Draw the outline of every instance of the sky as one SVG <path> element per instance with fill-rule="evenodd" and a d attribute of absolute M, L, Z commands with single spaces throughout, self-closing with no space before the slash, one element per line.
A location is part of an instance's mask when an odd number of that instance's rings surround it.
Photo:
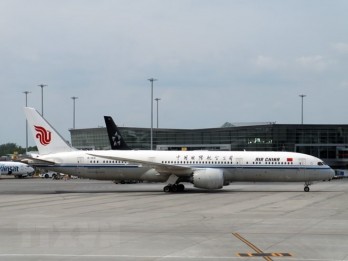
<path fill-rule="evenodd" d="M 105 126 L 103 116 L 111 115 L 119 126 L 132 127 L 151 127 L 151 85 L 148 79 L 154 77 L 154 98 L 159 98 L 159 127 L 164 128 L 194 129 L 219 127 L 226 122 L 275 122 L 281 124 L 297 124 L 301 122 L 301 94 L 305 94 L 304 103 L 304 124 L 348 124 L 347 107 L 348 89 L 348 1 L 342 0 L 174 0 L 0 0 L 0 85 L 1 111 L 0 144 L 11 142 L 25 147 L 25 119 L 23 109 L 25 105 L 25 91 L 30 91 L 27 104 L 41 112 L 41 84 L 47 85 L 43 90 L 45 118 L 69 141 L 73 121 L 73 101 L 71 97 L 76 96 L 76 128 L 91 128 Z M 154 126 L 156 126 L 156 102 L 154 102 Z M 34 145 L 31 133 L 29 133 L 29 145 Z"/>

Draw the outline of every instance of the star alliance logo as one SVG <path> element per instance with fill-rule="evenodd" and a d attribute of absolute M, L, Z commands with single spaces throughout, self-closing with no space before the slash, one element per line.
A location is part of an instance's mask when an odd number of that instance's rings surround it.
<path fill-rule="evenodd" d="M 121 145 L 121 137 L 118 133 L 117 130 L 113 136 L 112 135 L 113 145 L 118 147 L 119 146 Z"/>

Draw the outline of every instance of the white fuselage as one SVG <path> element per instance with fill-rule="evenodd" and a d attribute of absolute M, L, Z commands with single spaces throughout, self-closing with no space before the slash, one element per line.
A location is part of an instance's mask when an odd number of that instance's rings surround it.
<path fill-rule="evenodd" d="M 14 176 L 28 175 L 34 172 L 34 169 L 30 166 L 26 164 L 18 162 L 6 161 L 1 161 L 0 164 L 0 170 L 2 175 L 16 175 Z"/>
<path fill-rule="evenodd" d="M 139 161 L 150 163 L 162 164 L 166 166 L 178 166 L 187 167 L 192 172 L 197 169 L 219 169 L 223 171 L 223 175 L 226 182 L 243 181 L 305 182 L 324 180 L 330 180 L 334 175 L 334 171 L 319 159 L 315 157 L 303 154 L 290 152 L 267 152 L 227 151 L 122 151 L 110 150 L 108 151 L 77 151 L 56 153 L 45 156 L 38 156 L 39 159 L 55 162 L 55 164 L 48 164 L 40 167 L 67 174 L 75 175 L 81 177 L 102 180 L 143 180 L 150 181 L 165 182 L 171 174 L 170 171 L 158 173 L 150 164 L 141 164 Z M 187 177 L 193 174 L 187 171 L 180 173 L 174 173 L 179 177 Z M 105 155 L 110 156 L 110 159 L 106 159 Z M 116 158 L 121 160 L 114 160 Z"/>

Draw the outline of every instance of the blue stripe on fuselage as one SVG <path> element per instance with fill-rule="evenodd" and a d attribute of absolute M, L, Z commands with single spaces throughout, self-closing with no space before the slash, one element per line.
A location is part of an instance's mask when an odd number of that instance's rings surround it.
<path fill-rule="evenodd" d="M 190 168 L 194 169 L 205 168 L 229 169 L 238 169 L 273 170 L 277 169 L 280 170 L 302 169 L 309 170 L 329 170 L 331 167 L 320 167 L 312 166 L 296 165 L 286 166 L 288 165 L 280 166 L 276 165 L 272 166 L 258 165 L 260 166 L 240 165 L 219 165 L 215 164 L 207 165 L 196 165 L 172 165 L 174 166 L 178 166 Z M 106 168 L 109 169 L 115 169 L 113 168 L 120 169 L 124 169 L 139 168 L 143 166 L 139 165 L 116 165 L 94 164 L 56 164 L 54 165 L 48 165 L 44 166 L 40 165 L 40 167 L 47 168 L 51 167 L 57 168 L 55 167 L 64 168 L 77 168 L 98 169 Z"/>

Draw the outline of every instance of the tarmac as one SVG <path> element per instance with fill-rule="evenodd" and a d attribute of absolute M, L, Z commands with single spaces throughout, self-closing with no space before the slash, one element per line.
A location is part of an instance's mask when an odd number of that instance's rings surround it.
<path fill-rule="evenodd" d="M 337 180 L 329 182 L 322 182 L 312 185 L 310 193 L 303 192 L 303 183 L 234 183 L 217 191 L 207 191 L 194 188 L 189 185 L 184 193 L 166 193 L 162 191 L 164 184 L 115 184 L 108 181 L 76 180 L 14 179 L 0 178 L 0 260 L 171 260 L 311 260 L 315 261 L 328 260 L 348 260 L 348 180 Z"/>

